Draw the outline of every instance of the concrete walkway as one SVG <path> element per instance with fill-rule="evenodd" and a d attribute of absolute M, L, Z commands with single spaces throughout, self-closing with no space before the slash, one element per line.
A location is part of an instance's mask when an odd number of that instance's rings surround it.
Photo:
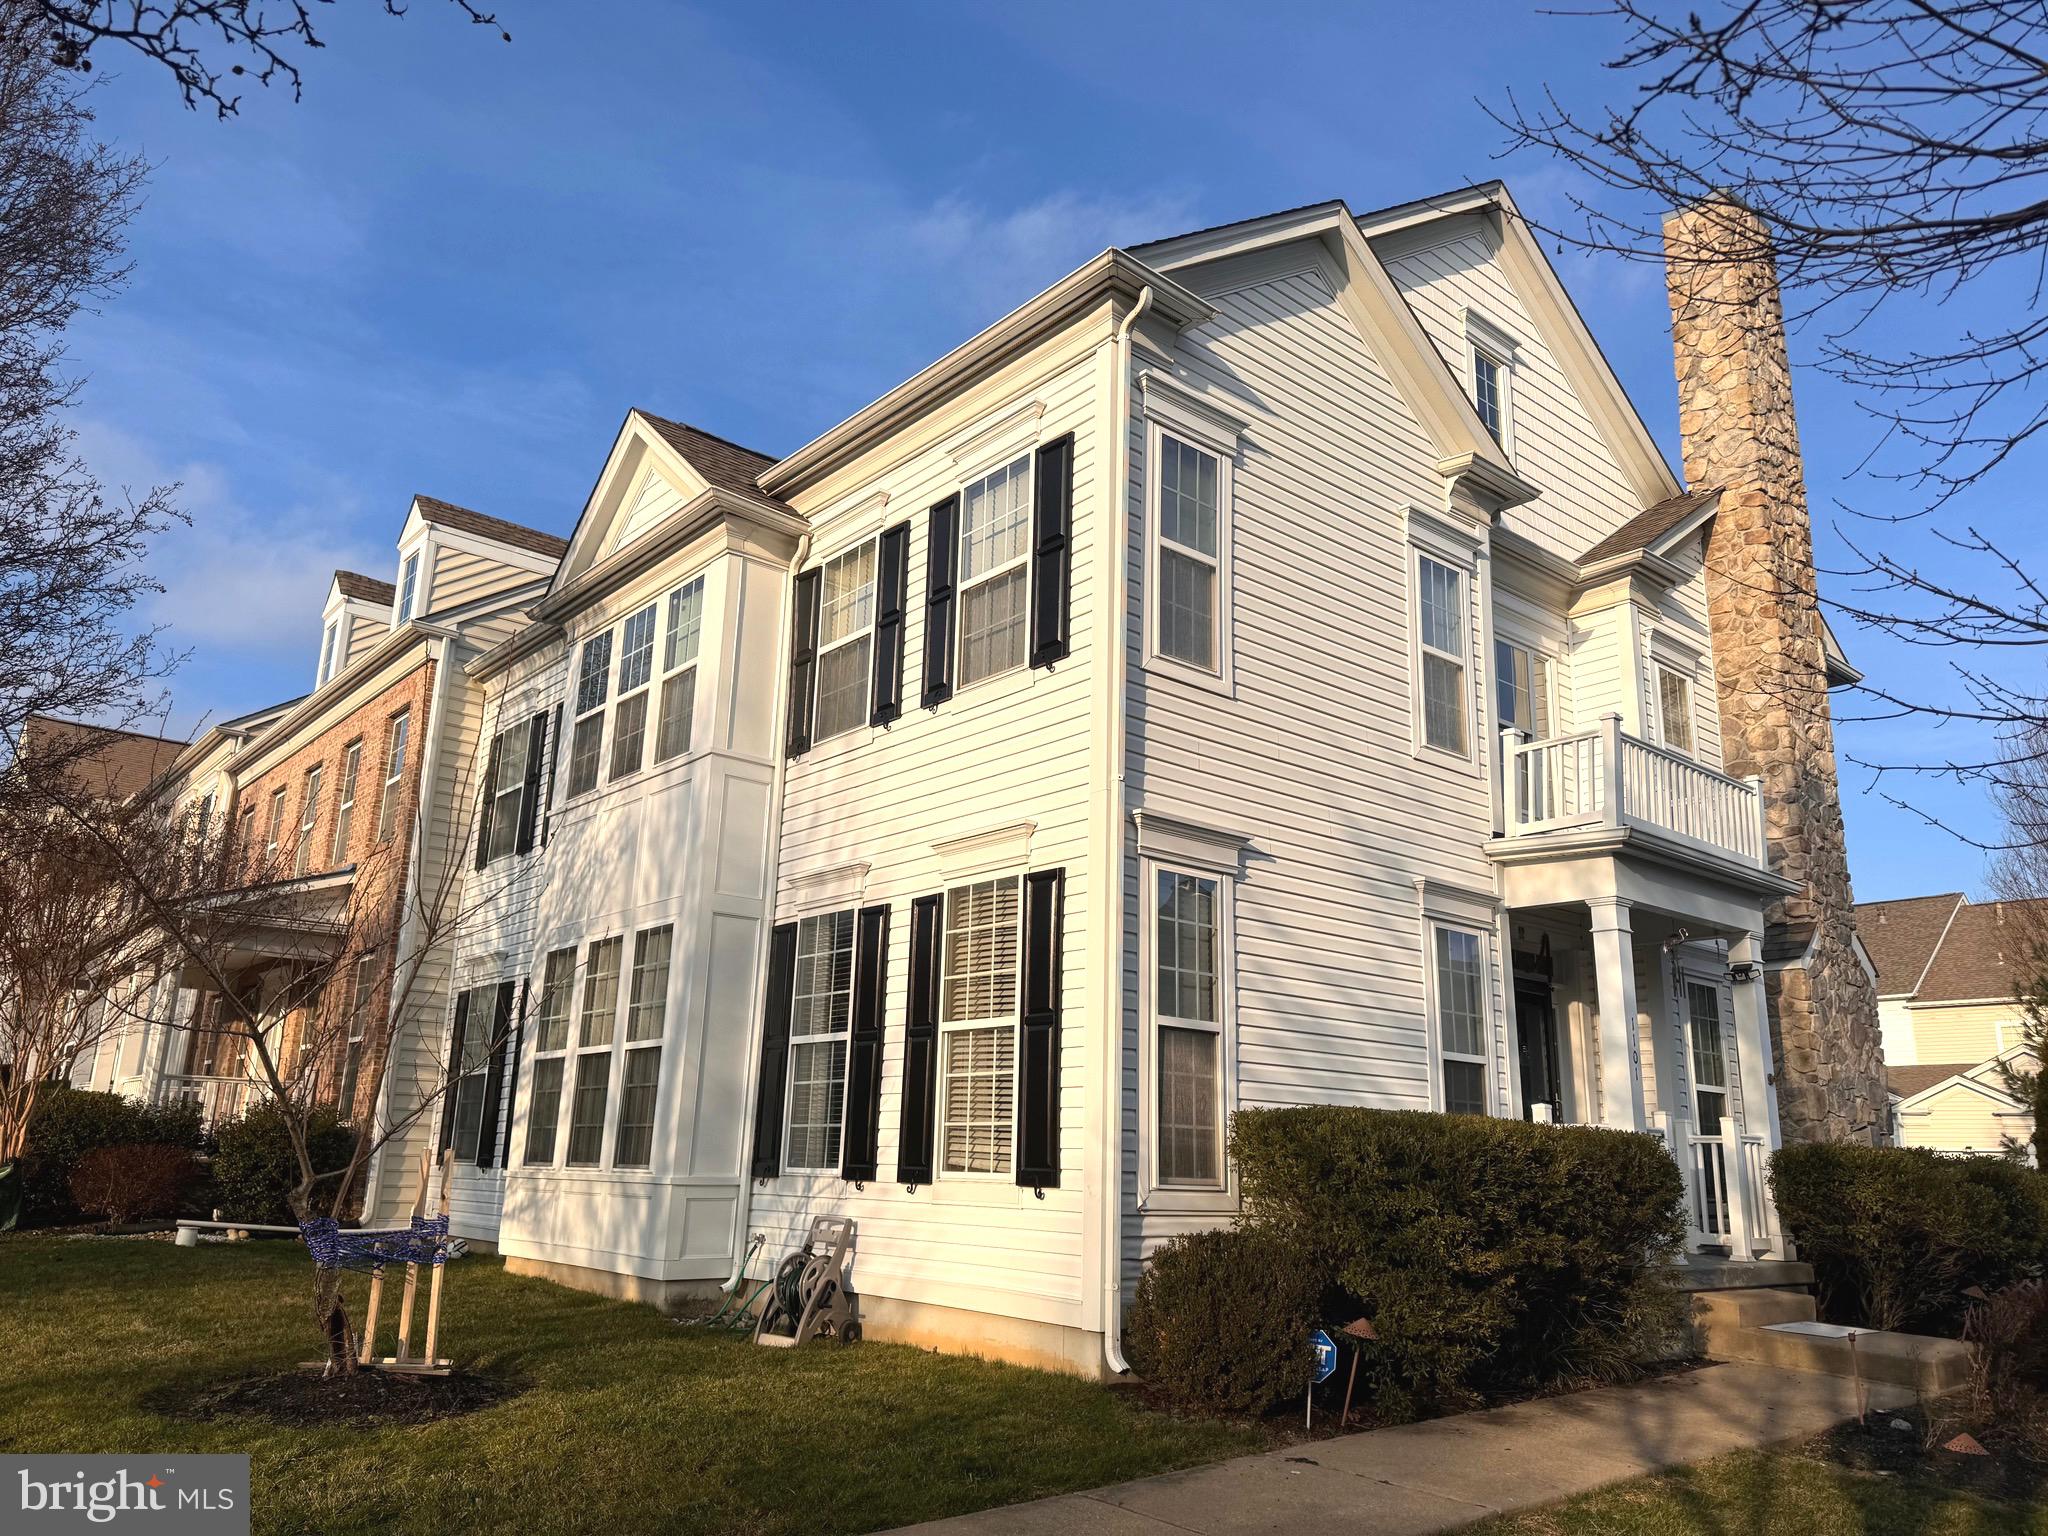
<path fill-rule="evenodd" d="M 1083 1493 L 1062 1496 L 913 1527 L 929 1536 L 1167 1536 L 1175 1532 L 1214 1536 L 1276 1531 L 1412 1536 L 1452 1529 L 1492 1515 L 1552 1503 L 1605 1485 L 1733 1451 L 1807 1438 L 1855 1415 L 1854 1389 L 1848 1380 L 1748 1364 L 1722 1364 L 1629 1387 L 1609 1388 L 1302 1445 Z M 1909 1389 L 1870 1386 L 1872 1412 L 1913 1402 Z"/>

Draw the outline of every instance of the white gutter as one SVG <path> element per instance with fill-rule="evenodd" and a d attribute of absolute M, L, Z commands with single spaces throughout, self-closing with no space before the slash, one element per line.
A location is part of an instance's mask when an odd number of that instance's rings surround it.
<path fill-rule="evenodd" d="M 1128 512 L 1130 449 L 1131 334 L 1153 302 L 1153 287 L 1146 285 L 1115 332 L 1112 425 L 1109 517 L 1102 532 L 1103 548 L 1111 564 L 1105 656 L 1107 708 L 1104 773 L 1095 881 L 1104 908 L 1096 927 L 1103 1044 L 1102 1090 L 1108 1095 L 1103 1118 L 1103 1350 L 1106 1365 L 1113 1374 L 1127 1374 L 1130 1368 L 1121 1351 L 1122 1085 L 1122 941 L 1124 913 L 1122 867 L 1126 817 L 1127 631 L 1129 611 Z"/>
<path fill-rule="evenodd" d="M 783 795 L 788 758 L 787 743 L 788 714 L 791 704 L 787 660 L 778 656 L 776 734 L 770 743 L 774 755 L 769 806 L 771 816 L 766 864 L 767 880 L 763 922 L 757 945 L 757 996 L 761 992 L 758 982 L 765 977 L 779 887 Z M 749 1220 L 753 1182 L 750 1163 L 758 1091 L 743 1094 L 741 1135 L 739 1143 L 740 1174 L 732 1238 L 733 1268 L 719 1289 L 730 1294 L 741 1282 L 748 1252 L 742 1237 Z M 811 549 L 811 534 L 807 529 L 800 536 L 786 571 L 785 589 L 793 616 L 795 579 Z M 751 1029 L 745 1084 L 757 1087 L 762 1031 Z M 791 625 L 785 621 L 781 632 L 790 635 Z"/>

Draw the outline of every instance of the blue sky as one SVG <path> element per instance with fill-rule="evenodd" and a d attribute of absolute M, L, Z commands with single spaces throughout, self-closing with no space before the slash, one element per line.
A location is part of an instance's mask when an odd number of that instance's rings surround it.
<path fill-rule="evenodd" d="M 74 334 L 74 360 L 91 376 L 78 421 L 95 466 L 116 484 L 180 479 L 195 526 L 164 537 L 155 564 L 169 590 L 156 615 L 193 654 L 175 683 L 179 730 L 304 691 L 314 664 L 320 600 L 335 566 L 388 574 L 391 542 L 415 490 L 566 534 L 627 407 L 640 404 L 773 453 L 790 450 L 1102 248 L 1338 196 L 1362 210 L 1500 174 L 1535 214 L 1558 209 L 1566 174 L 1540 161 L 1496 161 L 1502 137 L 1475 99 L 1549 84 L 1570 100 L 1596 99 L 1610 33 L 1527 5 L 1315 7 L 1292 5 L 754 6 L 716 13 L 660 2 L 499 0 L 510 45 L 430 0 L 399 22 L 364 3 L 322 16 L 327 47 L 308 61 L 305 100 L 251 90 L 237 121 L 184 111 L 167 77 L 114 51 L 102 57 L 101 129 L 158 165 L 133 241 L 133 285 Z M 1674 399 L 1662 283 L 1651 269 L 1561 256 L 1560 269 L 1632 395 L 1675 461 Z M 1977 885 L 1980 858 L 1865 790 L 1870 775 L 1844 765 L 1844 798 L 1860 897 Z M 1824 563 L 1841 563 L 1826 508 L 1898 504 L 1896 493 L 1851 479 L 1874 429 L 1845 391 L 1807 369 L 1798 395 Z M 1843 636 L 1865 671 L 1937 687 L 1940 663 L 1870 635 Z M 1843 725 L 1846 753 L 1892 760 L 1924 751 L 1922 725 Z M 1976 794 L 1915 781 L 1908 796 L 1981 831 L 1991 824 Z M 1967 510 L 1988 528 L 2033 530 L 2035 519 L 1986 494 Z M 1943 555 L 1922 529 L 1885 537 L 1938 567 Z"/>

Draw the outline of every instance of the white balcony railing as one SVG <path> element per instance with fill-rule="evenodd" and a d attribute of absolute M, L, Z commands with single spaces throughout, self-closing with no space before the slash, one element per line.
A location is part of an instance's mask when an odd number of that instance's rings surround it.
<path fill-rule="evenodd" d="M 1726 1240 L 1733 1235 L 1733 1222 L 1729 1196 L 1728 1147 L 1724 1139 L 1695 1136 L 1688 1137 L 1693 1152 L 1694 1222 L 1696 1230 L 1711 1240 Z"/>
<path fill-rule="evenodd" d="M 1619 715 L 1607 715 L 1597 730 L 1541 740 L 1525 740 L 1513 730 L 1502 733 L 1506 836 L 1512 838 L 1597 826 L 1644 828 L 1759 868 L 1764 866 L 1766 845 L 1760 786 L 1756 779 L 1734 779 L 1676 752 L 1622 732 Z"/>
<path fill-rule="evenodd" d="M 255 1101 L 259 1086 L 255 1081 L 240 1077 L 182 1075 L 173 1077 L 167 1082 L 167 1094 L 173 1102 L 199 1104 L 203 1123 L 209 1129 L 224 1121 L 235 1119 Z"/>

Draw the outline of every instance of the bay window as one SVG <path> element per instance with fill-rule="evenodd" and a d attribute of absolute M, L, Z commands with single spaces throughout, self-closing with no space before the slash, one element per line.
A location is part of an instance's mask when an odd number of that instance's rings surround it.
<path fill-rule="evenodd" d="M 613 1041 L 615 1036 L 619 977 L 623 946 L 621 935 L 592 942 L 589 946 L 578 1034 L 575 1079 L 566 1162 L 570 1166 L 598 1166 L 602 1157 L 602 1141 L 608 1102 Z"/>
<path fill-rule="evenodd" d="M 569 1044 L 576 961 L 575 948 L 562 948 L 550 952 L 546 958 L 536 1024 L 535 1051 L 524 1160 L 528 1166 L 548 1166 L 554 1163 L 564 1081 L 565 1053 Z"/>
<path fill-rule="evenodd" d="M 705 582 L 701 575 L 668 594 L 664 660 L 655 760 L 658 764 L 685 753 L 690 749 L 693 725 L 696 666 L 702 631 Z"/>
<path fill-rule="evenodd" d="M 657 607 L 651 604 L 626 619 L 620 631 L 617 701 L 613 713 L 613 737 L 609 776 L 612 782 L 638 771 L 643 762 L 653 663 Z"/>
<path fill-rule="evenodd" d="M 580 653 L 567 793 L 572 796 L 592 791 L 597 786 L 604 725 L 604 708 L 609 692 L 612 633 L 609 629 L 586 640 Z"/>

